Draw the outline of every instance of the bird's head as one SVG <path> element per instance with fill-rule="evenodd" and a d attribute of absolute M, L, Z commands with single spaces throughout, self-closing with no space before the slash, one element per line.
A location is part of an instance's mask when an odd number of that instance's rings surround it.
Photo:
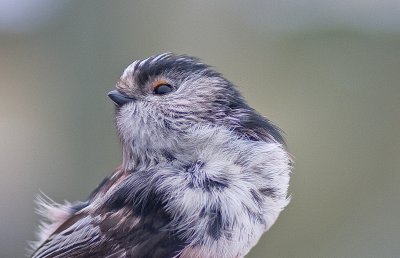
<path fill-rule="evenodd" d="M 183 55 L 177 55 L 170 53 L 158 54 L 143 60 L 137 60 L 126 68 L 116 86 L 116 90 L 110 91 L 109 96 L 116 105 L 117 112 L 116 119 L 117 128 L 124 148 L 124 159 L 132 159 L 136 156 L 148 157 L 151 152 L 178 148 L 181 137 L 194 128 L 202 126 L 219 126 L 237 133 L 239 137 L 245 137 L 251 140 L 276 141 L 283 143 L 279 129 L 247 105 L 240 93 L 235 89 L 233 85 L 220 74 L 196 58 Z"/>

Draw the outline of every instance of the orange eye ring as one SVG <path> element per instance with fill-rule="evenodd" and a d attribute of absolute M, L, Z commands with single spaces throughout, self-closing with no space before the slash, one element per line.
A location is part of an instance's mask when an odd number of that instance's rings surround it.
<path fill-rule="evenodd" d="M 154 93 L 157 95 L 162 95 L 172 92 L 173 88 L 171 85 L 167 84 L 159 84 L 161 85 L 157 85 L 154 89 Z"/>
<path fill-rule="evenodd" d="M 173 87 L 165 80 L 158 80 L 153 83 L 153 90 L 154 94 L 159 95 L 163 95 L 169 93 L 173 91 Z"/>

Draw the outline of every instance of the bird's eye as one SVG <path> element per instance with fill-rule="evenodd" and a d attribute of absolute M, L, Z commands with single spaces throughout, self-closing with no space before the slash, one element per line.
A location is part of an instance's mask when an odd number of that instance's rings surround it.
<path fill-rule="evenodd" d="M 173 89 L 171 85 L 167 84 L 159 84 L 161 85 L 157 85 L 154 89 L 154 93 L 158 95 L 161 95 L 166 94 L 172 91 Z"/>

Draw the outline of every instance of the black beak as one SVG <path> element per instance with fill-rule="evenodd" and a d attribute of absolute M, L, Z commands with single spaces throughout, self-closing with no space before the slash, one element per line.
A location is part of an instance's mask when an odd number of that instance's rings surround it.
<path fill-rule="evenodd" d="M 127 103 L 135 100 L 134 98 L 130 97 L 127 96 L 116 90 L 113 90 L 108 93 L 108 97 L 117 105 L 120 107 Z"/>

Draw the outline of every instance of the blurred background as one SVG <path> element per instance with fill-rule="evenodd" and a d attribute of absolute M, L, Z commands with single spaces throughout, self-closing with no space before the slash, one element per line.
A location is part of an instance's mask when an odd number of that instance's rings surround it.
<path fill-rule="evenodd" d="M 292 1 L 102 1 L 0 0 L 0 257 L 23 257 L 26 253 L 27 241 L 32 240 L 39 218 L 34 212 L 33 198 L 42 191 L 59 202 L 85 199 L 93 188 L 121 162 L 120 148 L 113 124 L 113 105 L 105 94 L 114 87 L 124 68 L 134 60 L 167 51 L 199 56 L 235 83 L 251 105 L 284 129 L 289 149 L 295 158 L 295 168 L 291 182 L 292 202 L 271 229 L 247 257 L 398 257 L 400 253 L 400 82 L 400 2 L 396 0 L 363 0 L 335 1 L 302 0 Z"/>

